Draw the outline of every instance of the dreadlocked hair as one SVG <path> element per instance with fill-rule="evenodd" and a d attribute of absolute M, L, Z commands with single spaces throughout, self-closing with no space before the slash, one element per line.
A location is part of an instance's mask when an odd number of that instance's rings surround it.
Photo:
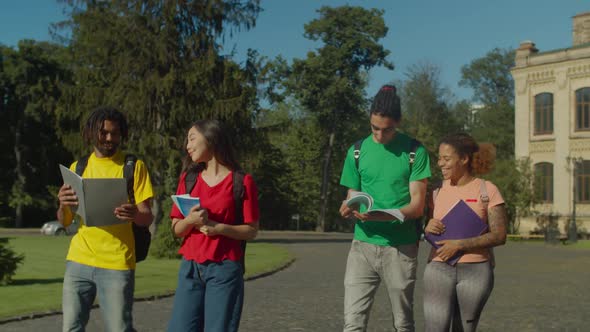
<path fill-rule="evenodd" d="M 89 144 L 93 144 L 97 138 L 99 132 L 103 127 L 105 120 L 116 122 L 119 126 L 122 139 L 126 141 L 128 133 L 128 124 L 125 115 L 113 107 L 105 106 L 102 106 L 95 108 L 88 118 L 83 129 L 82 135 L 85 142 Z"/>
<path fill-rule="evenodd" d="M 400 99 L 397 93 L 397 88 L 393 85 L 383 85 L 380 89 L 375 96 L 371 105 L 370 114 L 374 114 L 382 116 L 391 118 L 396 121 L 399 121 L 401 118 L 401 112 Z"/>

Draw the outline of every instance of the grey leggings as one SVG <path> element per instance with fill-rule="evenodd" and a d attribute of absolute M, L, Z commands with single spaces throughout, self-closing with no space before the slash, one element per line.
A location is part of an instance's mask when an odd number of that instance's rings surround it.
<path fill-rule="evenodd" d="M 475 331 L 483 308 L 492 291 L 494 282 L 493 271 L 489 262 L 475 263 L 462 263 L 451 266 L 445 263 L 433 261 L 427 264 L 424 275 L 424 304 L 425 328 L 426 332 L 441 331 L 448 332 L 452 326 L 452 331 Z"/>

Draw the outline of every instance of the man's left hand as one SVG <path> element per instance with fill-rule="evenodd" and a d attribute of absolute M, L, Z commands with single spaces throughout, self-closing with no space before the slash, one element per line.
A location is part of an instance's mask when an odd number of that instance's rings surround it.
<path fill-rule="evenodd" d="M 127 203 L 115 208 L 114 213 L 117 218 L 124 221 L 133 222 L 137 215 L 138 211 L 138 209 L 136 205 Z"/>
<path fill-rule="evenodd" d="M 355 210 L 353 213 L 354 216 L 363 222 L 370 221 L 388 221 L 395 220 L 395 218 L 390 215 L 386 213 L 381 211 L 377 211 L 367 212 L 361 213 Z"/>

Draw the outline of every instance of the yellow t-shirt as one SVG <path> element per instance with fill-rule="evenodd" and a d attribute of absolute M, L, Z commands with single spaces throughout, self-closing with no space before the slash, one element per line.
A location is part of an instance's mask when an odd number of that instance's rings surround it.
<path fill-rule="evenodd" d="M 78 263 L 101 268 L 117 270 L 124 270 L 135 269 L 135 243 L 131 223 L 97 227 L 86 227 L 82 219 L 78 232 L 72 239 L 66 259 Z M 89 157 L 87 166 L 82 175 L 83 178 L 122 178 L 125 155 L 119 151 L 113 157 L 101 158 L 96 157 L 94 153 Z M 152 185 L 145 165 L 141 160 L 137 160 L 134 173 L 134 194 L 136 202 L 139 203 L 153 197 Z M 77 160 L 69 167 L 73 172 L 76 168 Z"/>

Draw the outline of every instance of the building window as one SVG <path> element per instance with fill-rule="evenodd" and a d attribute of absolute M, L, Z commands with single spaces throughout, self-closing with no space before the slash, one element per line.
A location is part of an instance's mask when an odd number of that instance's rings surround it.
<path fill-rule="evenodd" d="M 590 88 L 587 87 L 576 90 L 576 100 L 575 131 L 583 131 L 590 130 Z"/>
<path fill-rule="evenodd" d="M 586 203 L 590 203 L 590 160 L 585 160 L 575 164 L 577 165 L 576 174 L 576 182 L 577 202 Z"/>
<path fill-rule="evenodd" d="M 535 165 L 535 171 L 537 187 L 537 191 L 539 200 L 543 203 L 553 203 L 553 164 L 545 162 L 542 162 Z"/>
<path fill-rule="evenodd" d="M 534 135 L 553 134 L 553 93 L 542 93 L 535 96 L 534 115 L 535 126 Z"/>

